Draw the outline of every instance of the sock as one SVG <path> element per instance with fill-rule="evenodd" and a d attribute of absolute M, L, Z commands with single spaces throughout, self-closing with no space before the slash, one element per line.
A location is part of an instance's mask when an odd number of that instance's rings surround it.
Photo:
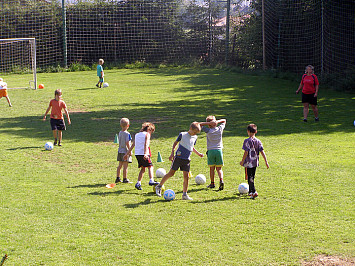
<path fill-rule="evenodd" d="M 137 184 L 141 185 L 141 181 L 137 181 Z"/>
<path fill-rule="evenodd" d="M 187 192 L 183 192 L 183 196 L 186 196 L 187 194 Z"/>

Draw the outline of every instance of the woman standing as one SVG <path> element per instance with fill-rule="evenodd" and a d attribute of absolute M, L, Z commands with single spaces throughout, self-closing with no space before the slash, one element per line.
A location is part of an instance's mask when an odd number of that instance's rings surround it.
<path fill-rule="evenodd" d="M 314 73 L 314 68 L 312 65 L 308 65 L 305 70 L 305 74 L 302 77 L 302 79 L 298 89 L 297 89 L 296 93 L 297 95 L 302 88 L 302 102 L 304 107 L 303 110 L 304 119 L 302 120 L 307 123 L 307 118 L 309 111 L 309 104 L 311 105 L 315 117 L 315 121 L 317 122 L 319 121 L 317 103 L 317 98 L 319 86 L 319 82 L 317 77 Z"/>

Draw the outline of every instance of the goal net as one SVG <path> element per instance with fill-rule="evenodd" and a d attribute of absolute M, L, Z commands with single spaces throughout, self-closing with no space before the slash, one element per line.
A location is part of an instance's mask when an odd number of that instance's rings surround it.
<path fill-rule="evenodd" d="M 37 85 L 36 72 L 36 43 L 35 38 L 15 38 L 11 39 L 0 39 L 0 74 L 6 82 L 6 76 L 20 74 L 14 81 L 8 83 L 8 89 L 14 89 L 27 88 L 36 89 Z"/>

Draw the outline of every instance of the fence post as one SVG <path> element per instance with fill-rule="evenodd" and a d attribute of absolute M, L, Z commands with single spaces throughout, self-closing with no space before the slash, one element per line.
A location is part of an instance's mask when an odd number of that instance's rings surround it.
<path fill-rule="evenodd" d="M 263 70 L 266 70 L 266 60 L 265 43 L 265 22 L 264 5 L 264 1 L 266 0 L 262 0 L 262 41 L 263 57 Z"/>
<path fill-rule="evenodd" d="M 66 27 L 66 15 L 65 4 L 65 0 L 62 0 L 62 11 L 63 29 L 63 44 L 64 62 L 64 66 L 66 69 L 67 65 L 67 44 Z"/>
<path fill-rule="evenodd" d="M 228 65 L 229 53 L 229 43 L 230 25 L 230 7 L 231 1 L 229 0 L 227 0 L 227 7 L 226 24 L 226 35 L 225 52 L 225 64 Z"/>

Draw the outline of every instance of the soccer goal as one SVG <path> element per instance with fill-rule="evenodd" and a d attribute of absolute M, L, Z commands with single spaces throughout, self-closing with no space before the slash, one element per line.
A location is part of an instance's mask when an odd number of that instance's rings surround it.
<path fill-rule="evenodd" d="M 3 78 L 8 84 L 8 89 L 19 89 L 23 88 L 30 89 L 37 89 L 36 68 L 36 42 L 35 38 L 14 38 L 12 39 L 0 39 L 0 74 Z M 7 82 L 6 77 L 10 75 L 18 75 L 14 82 Z"/>

